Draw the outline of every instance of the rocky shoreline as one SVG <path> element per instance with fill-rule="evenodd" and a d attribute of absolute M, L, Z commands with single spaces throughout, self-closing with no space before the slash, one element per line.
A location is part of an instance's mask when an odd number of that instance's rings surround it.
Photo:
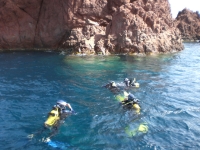
<path fill-rule="evenodd" d="M 60 1 L 56 2 L 52 0 L 44 0 L 14 1 L 2 0 L 0 3 L 0 26 L 0 50 L 45 50 L 62 51 L 68 54 L 77 55 L 106 55 L 117 54 L 140 55 L 144 55 L 175 52 L 183 50 L 182 38 L 183 34 L 181 29 L 179 28 L 180 19 L 176 19 L 176 23 L 172 17 L 170 7 L 168 0 L 157 0 L 155 1 L 147 0 L 74 0 Z"/>

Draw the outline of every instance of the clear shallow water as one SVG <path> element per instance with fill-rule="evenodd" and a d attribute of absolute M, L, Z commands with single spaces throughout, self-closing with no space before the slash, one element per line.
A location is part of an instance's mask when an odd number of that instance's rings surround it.
<path fill-rule="evenodd" d="M 41 129 L 42 125 L 46 118 L 47 114 L 58 99 L 63 99 L 69 102 L 78 114 L 68 117 L 56 136 L 51 140 L 60 142 L 66 146 L 62 149 L 87 150 L 109 150 L 156 149 L 199 149 L 200 123 L 200 99 L 200 45 L 187 43 L 185 46 L 185 50 L 175 54 L 143 57 L 117 56 L 112 56 L 104 57 L 100 56 L 82 57 L 69 57 L 52 52 L 20 52 L 0 53 L 0 118 L 1 122 L 0 135 L 0 149 L 31 149 L 35 150 L 56 149 L 41 141 L 46 132 L 30 141 L 28 140 L 27 135 L 31 134 Z M 140 84 L 140 88 L 129 89 L 139 100 L 142 109 L 140 115 L 135 114 L 134 111 L 124 110 L 115 99 L 114 94 L 101 86 L 112 80 L 120 83 L 126 77 L 135 77 Z M 148 132 L 129 138 L 124 129 L 128 126 L 133 129 L 138 127 L 138 125 L 145 122 L 148 126 Z"/>

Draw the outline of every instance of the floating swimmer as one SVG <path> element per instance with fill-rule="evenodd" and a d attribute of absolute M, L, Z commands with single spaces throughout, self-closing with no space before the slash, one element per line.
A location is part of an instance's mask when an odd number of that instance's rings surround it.
<path fill-rule="evenodd" d="M 62 121 L 66 119 L 68 115 L 73 114 L 71 113 L 75 113 L 74 112 L 70 104 L 65 102 L 66 101 L 60 100 L 56 102 L 58 103 L 57 104 L 53 106 L 52 110 L 49 112 L 48 117 L 44 124 L 45 127 L 57 127 L 57 126 L 60 122 L 61 119 Z M 66 108 L 67 107 L 71 110 L 67 110 Z"/>
<path fill-rule="evenodd" d="M 127 87 L 139 87 L 139 83 L 136 83 L 136 79 L 134 78 L 135 79 L 130 79 L 126 78 L 125 77 L 124 82 Z"/>
<path fill-rule="evenodd" d="M 135 109 L 137 113 L 140 113 L 140 109 L 141 109 L 139 105 L 139 101 L 133 94 L 129 93 L 128 94 L 125 90 L 123 93 L 123 97 L 122 95 L 117 95 L 116 98 L 119 102 L 121 102 L 123 107 L 126 108 L 131 109 Z"/>
<path fill-rule="evenodd" d="M 112 93 L 116 94 L 120 92 L 120 90 L 117 86 L 117 84 L 113 81 L 110 82 L 104 86 L 105 88 L 109 89 Z"/>
<path fill-rule="evenodd" d="M 123 106 L 124 107 L 130 109 L 132 108 L 136 110 L 137 113 L 141 113 L 140 112 L 139 100 L 133 95 L 134 94 L 128 93 L 128 96 L 127 93 L 124 94 L 127 95 L 124 99 L 122 102 L 121 100 L 121 102 Z"/>
<path fill-rule="evenodd" d="M 46 121 L 44 122 L 44 126 L 42 130 L 35 134 L 41 133 L 45 130 L 48 129 L 52 130 L 51 131 L 50 135 L 44 140 L 42 141 L 49 142 L 51 137 L 55 135 L 58 131 L 58 129 L 60 126 L 69 115 L 74 114 L 76 113 L 74 111 L 70 104 L 62 100 L 58 100 L 60 101 L 57 101 L 57 104 L 53 106 L 52 110 L 48 113 L 48 117 Z M 34 134 L 28 136 L 29 138 L 33 138 Z M 66 108 L 67 106 L 69 109 L 68 111 Z"/>

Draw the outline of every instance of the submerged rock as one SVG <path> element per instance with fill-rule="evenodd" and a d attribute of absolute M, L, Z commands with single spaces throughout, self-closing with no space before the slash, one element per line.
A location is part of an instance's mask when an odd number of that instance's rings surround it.
<path fill-rule="evenodd" d="M 179 51 L 183 49 L 180 32 L 176 27 L 173 21 L 170 11 L 170 6 L 168 0 L 117 0 L 68 0 L 64 1 L 44 0 L 31 0 L 27 1 L 9 0 L 1 0 L 0 5 L 0 49 L 29 49 L 44 50 L 46 49 L 61 50 L 71 54 L 85 54 L 89 55 L 94 54 L 99 54 L 106 55 L 120 53 L 133 55 L 138 54 L 164 53 L 169 52 Z"/>

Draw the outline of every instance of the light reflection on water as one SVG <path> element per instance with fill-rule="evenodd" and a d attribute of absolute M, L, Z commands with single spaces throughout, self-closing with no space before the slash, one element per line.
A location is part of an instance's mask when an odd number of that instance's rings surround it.
<path fill-rule="evenodd" d="M 198 140 L 200 132 L 199 123 L 200 88 L 199 84 L 200 68 L 199 62 L 200 58 L 199 44 L 194 44 L 186 43 L 185 50 L 178 53 L 165 55 L 142 57 L 120 56 L 91 56 L 77 57 L 60 55 L 57 53 L 35 52 L 24 52 L 0 53 L 0 109 L 1 114 L 0 143 L 0 149 L 56 149 L 41 141 L 43 134 L 31 141 L 27 140 L 28 135 L 40 129 L 46 118 L 47 114 L 58 99 L 63 99 L 68 101 L 74 108 L 78 114 L 67 118 L 60 131 L 52 140 L 60 142 L 66 146 L 64 149 L 106 149 L 128 149 L 199 149 L 200 147 Z M 102 88 L 107 82 L 113 80 L 120 84 L 125 77 L 135 77 L 140 84 L 140 88 L 129 89 L 140 101 L 142 110 L 140 116 L 133 111 L 124 110 L 116 100 L 114 95 L 106 89 Z M 126 135 L 125 128 L 128 126 L 133 129 L 137 128 L 140 123 L 147 123 L 148 127 L 148 132 L 131 138 Z"/>

